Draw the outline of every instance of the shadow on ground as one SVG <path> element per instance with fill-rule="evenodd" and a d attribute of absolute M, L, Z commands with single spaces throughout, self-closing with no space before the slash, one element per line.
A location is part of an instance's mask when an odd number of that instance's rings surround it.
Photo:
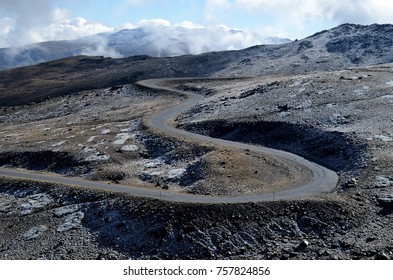
<path fill-rule="evenodd" d="M 316 128 L 303 126 L 303 125 L 280 122 L 257 121 L 253 122 L 234 122 L 226 120 L 214 120 L 182 125 L 181 128 L 190 131 L 206 135 L 217 138 L 254 144 L 287 151 L 298 155 L 338 172 L 343 171 L 355 171 L 364 163 L 367 145 L 348 135 L 340 132 L 336 132 L 324 131 Z"/>

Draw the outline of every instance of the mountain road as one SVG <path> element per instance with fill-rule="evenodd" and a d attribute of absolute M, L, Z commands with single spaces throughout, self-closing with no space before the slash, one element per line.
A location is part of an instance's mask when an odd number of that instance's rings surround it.
<path fill-rule="evenodd" d="M 338 175 L 334 172 L 324 167 L 291 153 L 279 150 L 221 139 L 215 138 L 178 129 L 170 124 L 178 115 L 198 104 L 204 97 L 198 94 L 171 88 L 161 85 L 163 82 L 181 80 L 190 80 L 194 78 L 185 78 L 181 79 L 156 79 L 140 81 L 138 85 L 146 88 L 167 91 L 183 95 L 187 97 L 184 101 L 156 113 L 147 120 L 147 124 L 152 128 L 170 136 L 181 137 L 194 141 L 229 147 L 239 149 L 247 150 L 280 159 L 289 164 L 299 165 L 311 172 L 311 178 L 299 185 L 273 193 L 230 196 L 217 196 L 197 195 L 137 187 L 86 180 L 80 178 L 66 177 L 54 174 L 46 174 L 18 169 L 4 168 L 0 168 L 0 177 L 8 177 L 46 182 L 107 191 L 125 193 L 135 196 L 147 198 L 158 199 L 172 202 L 214 204 L 223 203 L 241 203 L 292 199 L 317 195 L 331 191 L 336 187 L 338 180 Z"/>

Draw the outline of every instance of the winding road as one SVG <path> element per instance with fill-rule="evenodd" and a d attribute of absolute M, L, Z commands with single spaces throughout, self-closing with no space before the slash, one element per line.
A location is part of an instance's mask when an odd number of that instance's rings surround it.
<path fill-rule="evenodd" d="M 51 175 L 15 169 L 8 169 L 0 168 L 0 176 L 40 181 L 86 188 L 125 193 L 135 196 L 157 199 L 174 202 L 193 203 L 208 203 L 212 204 L 225 203 L 242 203 L 291 199 L 316 195 L 330 191 L 336 187 L 338 180 L 338 175 L 334 172 L 328 169 L 294 154 L 279 150 L 210 137 L 181 130 L 167 124 L 181 113 L 194 106 L 203 99 L 203 96 L 191 92 L 187 92 L 166 87 L 158 84 L 166 81 L 185 80 L 190 80 L 194 78 L 184 78 L 182 79 L 158 79 L 146 80 L 138 82 L 139 85 L 150 89 L 163 90 L 181 94 L 187 97 L 185 101 L 157 113 L 148 120 L 148 125 L 152 128 L 167 134 L 179 137 L 180 136 L 192 140 L 196 140 L 218 145 L 247 150 L 260 153 L 284 160 L 290 164 L 299 165 L 311 171 L 312 175 L 308 182 L 295 187 L 274 193 L 266 194 L 259 194 L 232 196 L 206 196 L 176 193 L 168 191 L 161 191 L 156 189 L 152 189 L 84 180 L 80 178 L 63 177 L 59 175 L 52 174 Z"/>

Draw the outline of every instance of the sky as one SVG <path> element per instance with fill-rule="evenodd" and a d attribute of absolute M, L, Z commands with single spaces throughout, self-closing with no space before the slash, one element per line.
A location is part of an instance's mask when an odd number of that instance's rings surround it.
<path fill-rule="evenodd" d="M 293 39 L 301 39 L 320 31 L 331 28 L 343 23 L 371 24 L 376 23 L 393 23 L 393 1 L 383 0 L 105 0 L 0 0 L 0 48 L 17 46 L 32 43 L 51 40 L 73 39 L 102 32 L 113 32 L 126 28 L 133 28 L 150 25 L 179 26 L 191 28 L 203 28 L 219 26 L 234 29 L 242 30 L 265 36 L 274 36 Z"/>

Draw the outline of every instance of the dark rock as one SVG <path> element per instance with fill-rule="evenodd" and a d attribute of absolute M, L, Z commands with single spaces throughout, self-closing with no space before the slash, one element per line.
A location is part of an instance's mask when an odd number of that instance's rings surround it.
<path fill-rule="evenodd" d="M 367 243 L 369 243 L 376 240 L 376 238 L 374 237 L 368 237 L 366 240 Z"/>
<path fill-rule="evenodd" d="M 386 210 L 393 210 L 393 195 L 389 194 L 387 195 L 381 195 L 378 197 L 377 198 L 377 202 L 379 206 Z"/>
<path fill-rule="evenodd" d="M 300 243 L 299 244 L 296 249 L 299 250 L 304 250 L 310 246 L 311 245 L 310 241 L 309 241 L 306 239 L 302 239 Z"/>
<path fill-rule="evenodd" d="M 288 111 L 291 107 L 287 104 L 283 104 L 285 105 L 280 105 L 276 107 L 278 108 L 280 112 Z"/>
<path fill-rule="evenodd" d="M 375 257 L 375 260 L 390 260 L 390 256 L 384 252 L 382 252 L 378 253 Z"/>

